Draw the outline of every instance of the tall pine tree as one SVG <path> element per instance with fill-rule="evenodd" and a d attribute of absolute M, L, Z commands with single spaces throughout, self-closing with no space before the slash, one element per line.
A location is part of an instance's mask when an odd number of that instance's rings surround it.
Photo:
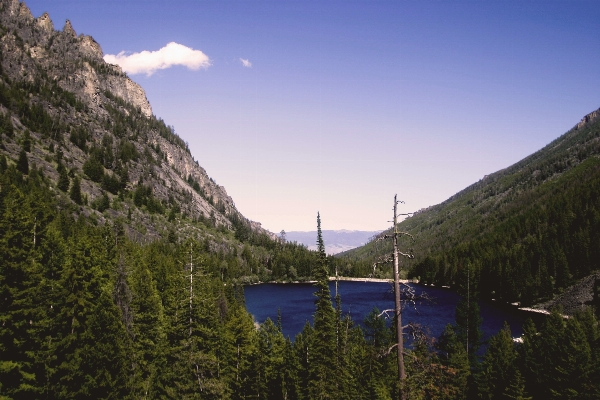
<path fill-rule="evenodd" d="M 313 348 L 309 355 L 309 394 L 312 399 L 331 399 L 336 398 L 336 382 L 337 378 L 336 365 L 336 318 L 335 311 L 332 305 L 331 296 L 329 288 L 329 277 L 324 242 L 322 236 L 320 214 L 317 214 L 317 233 L 318 259 L 313 274 L 316 281 L 316 310 L 314 316 Z"/>

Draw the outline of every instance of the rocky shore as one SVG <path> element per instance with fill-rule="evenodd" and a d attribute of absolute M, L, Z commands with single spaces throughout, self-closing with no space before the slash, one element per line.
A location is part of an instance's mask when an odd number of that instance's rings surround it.
<path fill-rule="evenodd" d="M 528 311 L 547 313 L 558 307 L 562 307 L 562 315 L 572 315 L 577 312 L 591 306 L 593 298 L 593 288 L 595 280 L 600 278 L 600 272 L 597 272 L 584 278 L 577 283 L 567 289 L 561 294 L 556 296 L 554 299 L 538 304 L 526 309 Z"/>

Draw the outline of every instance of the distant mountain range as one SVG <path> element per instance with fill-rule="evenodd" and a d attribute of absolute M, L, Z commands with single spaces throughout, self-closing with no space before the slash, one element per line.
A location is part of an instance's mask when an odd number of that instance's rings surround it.
<path fill-rule="evenodd" d="M 327 254 L 333 255 L 361 246 L 367 243 L 371 237 L 381 232 L 379 231 L 338 230 L 323 230 L 322 232 Z M 290 242 L 296 242 L 305 245 L 308 249 L 317 250 L 316 239 L 317 241 L 317 231 L 293 231 L 291 232 L 286 232 L 286 240 Z"/>

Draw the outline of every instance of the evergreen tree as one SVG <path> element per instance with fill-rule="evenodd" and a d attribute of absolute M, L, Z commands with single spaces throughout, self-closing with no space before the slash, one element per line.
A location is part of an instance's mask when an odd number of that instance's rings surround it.
<path fill-rule="evenodd" d="M 457 275 L 457 291 L 462 297 L 457 304 L 455 314 L 456 326 L 455 330 L 459 341 L 466 347 L 472 367 L 476 363 L 477 359 L 476 355 L 481 343 L 482 334 L 481 327 L 482 320 L 480 314 L 480 310 L 478 302 L 478 286 L 477 271 L 469 263 L 467 266 L 461 269 Z"/>
<path fill-rule="evenodd" d="M 253 368 L 257 354 L 257 342 L 258 340 L 255 327 L 251 316 L 242 306 L 233 304 L 229 314 L 228 319 L 223 328 L 224 347 L 222 358 L 226 363 L 227 367 L 223 372 L 222 376 L 226 376 L 231 390 L 233 399 L 243 399 L 249 397 L 254 394 L 252 387 L 256 378 L 256 372 Z"/>
<path fill-rule="evenodd" d="M 6 156 L 2 154 L 0 156 L 0 174 L 2 174 L 6 171 L 8 166 L 7 163 Z"/>
<path fill-rule="evenodd" d="M 29 173 L 29 165 L 27 156 L 26 152 L 23 148 L 19 153 L 19 157 L 16 165 L 18 170 L 22 173 L 26 175 Z"/>
<path fill-rule="evenodd" d="M 285 339 L 284 356 L 284 365 L 285 367 L 283 373 L 283 397 L 286 399 L 300 399 L 301 397 L 300 382 L 298 374 L 300 367 L 299 362 L 294 351 L 294 346 L 289 337 Z"/>
<path fill-rule="evenodd" d="M 441 364 L 447 366 L 455 371 L 455 378 L 451 381 L 454 387 L 455 399 L 461 399 L 467 396 L 469 378 L 471 374 L 470 369 L 468 356 L 465 347 L 461 342 L 456 334 L 455 329 L 452 325 L 447 324 L 442 334 L 436 343 L 436 347 L 439 352 L 439 357 Z"/>
<path fill-rule="evenodd" d="M 509 326 L 505 324 L 504 328 L 496 335 L 491 338 L 478 375 L 476 380 L 480 398 L 489 399 L 501 399 L 508 398 L 507 394 L 511 392 L 511 396 L 524 397 L 524 383 L 521 375 L 517 368 L 516 361 L 517 355 L 512 338 Z"/>
<path fill-rule="evenodd" d="M 101 162 L 97 157 L 95 152 L 92 153 L 86 162 L 84 163 L 82 168 L 84 173 L 94 182 L 101 182 L 104 175 L 104 168 Z"/>
<path fill-rule="evenodd" d="M 294 348 L 295 357 L 298 361 L 297 377 L 299 382 L 300 394 L 299 398 L 311 398 L 309 391 L 311 375 L 311 368 L 313 368 L 311 361 L 311 357 L 314 350 L 313 346 L 314 338 L 314 329 L 307 320 L 302 331 L 295 337 Z"/>
<path fill-rule="evenodd" d="M 181 398 L 192 397 L 201 391 L 203 398 L 214 399 L 221 399 L 226 392 L 224 382 L 219 379 L 220 364 L 217 355 L 219 346 L 218 331 L 219 317 L 216 305 L 216 291 L 223 288 L 222 283 L 214 280 L 206 274 L 201 258 L 197 251 L 199 246 L 193 241 L 189 240 L 180 247 L 179 262 L 186 267 L 179 275 L 178 285 L 173 288 L 173 306 L 176 308 L 168 313 L 174 317 L 171 321 L 168 334 L 168 339 L 170 350 L 167 355 L 167 363 L 170 367 L 165 378 L 172 384 L 165 388 L 167 396 Z"/>
<path fill-rule="evenodd" d="M 138 253 L 130 278 L 130 286 L 132 293 L 131 306 L 132 322 L 131 326 L 133 362 L 134 366 L 133 375 L 134 384 L 132 391 L 135 397 L 156 397 L 160 394 L 159 381 L 162 373 L 166 367 L 165 362 L 166 338 L 164 322 L 163 307 L 156 286 L 145 260 Z"/>
<path fill-rule="evenodd" d="M 35 310 L 36 283 L 40 280 L 39 267 L 32 255 L 34 248 L 31 234 L 34 224 L 32 212 L 26 194 L 14 186 L 1 185 L 0 192 L 0 261 L 0 348 L 0 397 L 15 398 L 33 398 L 39 396 L 39 391 L 36 386 L 35 365 L 33 354 L 35 347 L 32 336 L 39 322 Z"/>
<path fill-rule="evenodd" d="M 317 214 L 317 244 L 318 259 L 313 274 L 316 281 L 315 286 L 317 290 L 314 295 L 317 297 L 314 318 L 313 346 L 312 351 L 309 355 L 309 394 L 312 399 L 324 399 L 335 398 L 335 393 L 337 376 L 336 369 L 336 335 L 335 312 L 332 305 L 329 287 L 329 276 L 327 268 L 327 260 L 322 236 L 320 215 Z"/>
<path fill-rule="evenodd" d="M 22 147 L 25 152 L 31 152 L 31 142 L 32 142 L 30 130 L 26 129 L 24 135 L 22 142 Z"/>
<path fill-rule="evenodd" d="M 72 185 L 69 193 L 71 200 L 73 200 L 76 204 L 81 205 L 83 202 L 81 190 L 80 182 L 79 178 L 75 177 L 72 182 Z"/>
<path fill-rule="evenodd" d="M 59 174 L 59 178 L 57 183 L 57 187 L 63 192 L 67 192 L 69 188 L 70 182 L 66 168 L 60 164 L 59 163 L 58 170 Z"/>
<path fill-rule="evenodd" d="M 108 396 L 118 397 L 123 394 L 125 382 L 123 377 L 125 360 L 123 339 L 126 337 L 118 310 L 107 293 L 103 290 L 107 282 L 107 273 L 113 264 L 109 246 L 114 240 L 105 241 L 106 233 L 96 229 L 87 227 L 81 219 L 73 229 L 73 236 L 69 238 L 66 247 L 65 262 L 62 269 L 52 303 L 56 309 L 54 338 L 51 350 L 54 355 L 51 365 L 51 374 L 48 378 L 51 397 L 62 398 L 85 398 L 91 396 L 97 391 Z"/>
<path fill-rule="evenodd" d="M 284 364 L 285 338 L 269 317 L 261 326 L 258 333 L 258 345 L 255 362 L 255 371 L 257 375 L 254 381 L 254 387 L 253 392 L 259 398 L 279 399 L 284 400 L 284 389 L 283 382 L 285 365 Z"/>

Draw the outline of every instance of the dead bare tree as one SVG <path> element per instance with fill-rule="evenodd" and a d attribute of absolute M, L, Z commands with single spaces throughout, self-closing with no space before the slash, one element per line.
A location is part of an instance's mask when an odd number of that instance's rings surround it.
<path fill-rule="evenodd" d="M 393 239 L 393 251 L 392 255 L 383 256 L 382 259 L 374 264 L 373 274 L 377 265 L 393 261 L 394 271 L 394 284 L 395 304 L 394 313 L 396 326 L 397 342 L 388 351 L 388 355 L 395 346 L 397 350 L 398 372 L 398 377 L 400 385 L 400 396 L 402 400 L 406 400 L 406 393 L 403 387 L 406 380 L 406 375 L 404 361 L 404 355 L 403 351 L 404 347 L 404 329 L 413 326 L 410 324 L 405 327 L 402 326 L 402 311 L 401 294 L 399 274 L 399 255 L 409 259 L 414 258 L 411 251 L 405 253 L 398 250 L 398 236 L 407 236 L 414 240 L 414 237 L 407 232 L 398 231 L 397 225 L 398 221 L 397 205 L 405 202 L 397 200 L 397 195 L 395 195 L 393 210 L 394 214 L 393 219 L 393 229 L 392 234 L 387 234 L 381 235 L 375 240 L 381 240 L 391 238 Z M 409 300 L 415 302 L 414 293 L 412 290 L 412 299 L 409 295 Z M 408 213 L 399 215 L 407 216 L 413 213 Z M 393 310 L 384 310 L 383 314 Z"/>

